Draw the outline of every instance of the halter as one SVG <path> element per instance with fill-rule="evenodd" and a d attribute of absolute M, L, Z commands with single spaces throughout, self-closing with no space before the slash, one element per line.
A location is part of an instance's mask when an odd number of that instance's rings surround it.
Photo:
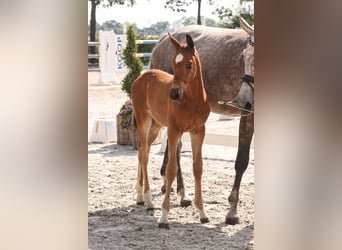
<path fill-rule="evenodd" d="M 248 75 L 244 74 L 246 75 L 243 75 L 241 79 L 242 79 L 243 82 L 247 83 L 252 90 L 254 94 L 254 76 Z"/>
<path fill-rule="evenodd" d="M 253 42 L 251 37 L 249 37 L 248 40 L 249 44 L 254 47 L 254 42 Z"/>
<path fill-rule="evenodd" d="M 247 83 L 252 90 L 254 94 L 254 76 L 249 75 L 245 74 L 241 78 L 243 82 Z M 247 40 L 250 45 L 254 47 L 254 41 L 253 43 L 252 38 L 250 35 L 249 38 Z"/>

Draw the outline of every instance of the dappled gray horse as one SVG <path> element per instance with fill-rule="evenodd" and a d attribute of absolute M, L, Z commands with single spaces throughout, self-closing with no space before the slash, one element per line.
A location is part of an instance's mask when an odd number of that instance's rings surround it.
<path fill-rule="evenodd" d="M 242 176 L 246 169 L 249 162 L 250 146 L 254 130 L 254 114 L 252 113 L 254 109 L 254 29 L 241 18 L 240 22 L 242 29 L 230 29 L 216 28 L 196 25 L 186 26 L 177 30 L 172 35 L 181 42 L 187 33 L 192 37 L 198 51 L 202 65 L 204 85 L 209 99 L 211 111 L 219 114 L 233 116 L 241 116 L 239 127 L 239 138 L 238 151 L 235 163 L 235 170 L 236 174 L 234 182 L 233 188 L 228 198 L 230 205 L 230 209 L 226 217 L 226 223 L 231 224 L 239 223 L 239 218 L 237 212 L 237 206 L 239 198 L 239 190 Z M 171 59 L 173 48 L 167 36 L 163 36 L 153 49 L 150 63 L 150 67 L 172 73 Z M 181 174 L 180 165 L 180 156 L 178 155 L 177 193 L 181 196 L 181 205 L 186 206 L 190 205 L 191 201 L 186 195 Z M 167 152 L 165 152 L 164 162 L 160 173 L 165 177 L 165 169 L 167 161 Z M 177 153 L 181 152 L 178 148 Z"/>

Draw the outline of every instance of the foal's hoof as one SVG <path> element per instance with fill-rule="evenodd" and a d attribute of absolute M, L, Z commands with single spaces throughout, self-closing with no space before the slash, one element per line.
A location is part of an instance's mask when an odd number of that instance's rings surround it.
<path fill-rule="evenodd" d="M 192 203 L 192 201 L 190 199 L 186 198 L 182 199 L 181 199 L 180 203 L 181 207 L 187 207 L 191 205 Z"/>
<path fill-rule="evenodd" d="M 225 223 L 231 225 L 235 225 L 240 223 L 239 218 L 240 217 L 226 217 Z"/>
<path fill-rule="evenodd" d="M 144 201 L 140 202 L 136 202 L 137 205 L 142 206 L 144 205 Z"/>
<path fill-rule="evenodd" d="M 170 229 L 169 227 L 169 223 L 159 223 L 159 228 Z"/>
<path fill-rule="evenodd" d="M 206 218 L 202 218 L 200 219 L 201 223 L 208 223 L 209 222 L 209 218 L 205 217 Z"/>

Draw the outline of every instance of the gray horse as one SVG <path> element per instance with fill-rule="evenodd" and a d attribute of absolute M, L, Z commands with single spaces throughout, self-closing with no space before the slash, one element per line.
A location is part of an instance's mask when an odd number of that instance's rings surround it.
<path fill-rule="evenodd" d="M 230 209 L 226 217 L 226 223 L 231 224 L 239 223 L 239 218 L 237 212 L 237 206 L 239 198 L 239 190 L 242 176 L 248 166 L 251 140 L 254 132 L 254 28 L 248 24 L 245 20 L 240 19 L 240 24 L 243 29 L 227 29 L 193 25 L 181 28 L 172 34 L 177 39 L 181 42 L 187 33 L 192 37 L 198 51 L 202 65 L 204 85 L 209 99 L 211 111 L 220 114 L 232 116 L 241 116 L 239 127 L 239 138 L 238 151 L 235 164 L 235 170 L 236 174 L 233 188 L 228 198 L 230 205 Z M 163 36 L 153 49 L 150 63 L 150 67 L 173 73 L 171 63 L 174 50 L 167 36 Z M 177 193 L 181 196 L 181 206 L 187 206 L 191 204 L 191 200 L 186 196 L 181 173 L 180 164 L 180 155 L 178 155 Z M 161 174 L 165 177 L 165 170 L 168 159 L 166 148 Z M 179 141 L 178 154 L 180 150 L 181 144 Z"/>

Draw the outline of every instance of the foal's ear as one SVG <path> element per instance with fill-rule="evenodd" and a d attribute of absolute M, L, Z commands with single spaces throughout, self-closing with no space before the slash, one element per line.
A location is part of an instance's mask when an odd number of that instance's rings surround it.
<path fill-rule="evenodd" d="M 180 49 L 181 48 L 181 44 L 171 35 L 172 34 L 168 32 L 168 34 L 172 44 L 173 44 L 176 50 Z"/>
<path fill-rule="evenodd" d="M 186 33 L 186 38 L 187 44 L 189 48 L 194 49 L 194 43 L 191 36 L 187 34 Z"/>

